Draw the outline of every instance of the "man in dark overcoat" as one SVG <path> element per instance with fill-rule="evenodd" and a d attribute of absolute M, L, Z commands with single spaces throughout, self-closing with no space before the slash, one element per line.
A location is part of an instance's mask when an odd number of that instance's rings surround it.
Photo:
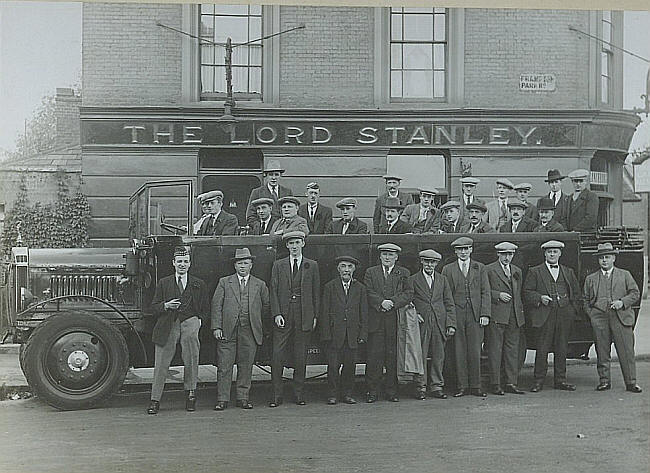
<path fill-rule="evenodd" d="M 525 203 L 516 198 L 513 198 L 508 200 L 508 207 L 512 218 L 499 228 L 500 233 L 531 232 L 533 232 L 538 225 L 537 221 L 528 218 L 525 214 L 527 208 Z"/>
<path fill-rule="evenodd" d="M 599 199 L 596 193 L 589 189 L 589 180 L 590 172 L 585 169 L 578 169 L 569 173 L 568 177 L 570 178 L 574 187 L 574 192 L 568 199 L 567 203 L 566 222 L 565 228 L 569 231 L 586 232 L 596 232 L 599 207 Z"/>
<path fill-rule="evenodd" d="M 273 199 L 266 197 L 262 197 L 252 201 L 252 204 L 255 208 L 257 217 L 250 225 L 249 235 L 266 235 L 270 234 L 272 226 L 278 218 L 272 214 L 272 210 L 274 203 Z"/>
<path fill-rule="evenodd" d="M 328 234 L 332 233 L 332 210 L 330 207 L 323 205 L 319 202 L 320 192 L 320 185 L 316 182 L 309 182 L 306 187 L 306 192 L 307 202 L 300 205 L 298 211 L 298 215 L 306 219 L 310 234 Z"/>
<path fill-rule="evenodd" d="M 540 210 L 541 200 L 545 198 L 549 198 L 553 204 L 555 210 L 554 217 L 556 222 L 562 225 L 563 229 L 566 228 L 566 224 L 568 196 L 562 192 L 561 181 L 567 177 L 563 176 L 558 169 L 552 169 L 548 171 L 546 181 L 549 187 L 549 193 L 538 200 L 537 205 L 538 212 Z M 558 230 L 548 230 L 551 231 L 560 231 Z"/>
<path fill-rule="evenodd" d="M 251 227 L 256 218 L 255 206 L 251 203 L 257 199 L 263 197 L 269 198 L 273 200 L 272 213 L 276 218 L 280 218 L 280 210 L 278 204 L 280 198 L 293 195 L 292 190 L 280 184 L 281 176 L 285 171 L 281 166 L 279 162 L 275 160 L 271 160 L 266 163 L 263 172 L 263 176 L 264 184 L 252 190 L 250 195 L 246 213 L 246 222 Z"/>
<path fill-rule="evenodd" d="M 356 215 L 357 200 L 354 198 L 345 198 L 340 200 L 336 203 L 336 207 L 341 210 L 342 218 L 334 222 L 332 228 L 334 234 L 367 234 L 369 233 L 367 224 L 359 219 Z"/>
<path fill-rule="evenodd" d="M 398 234 L 411 233 L 413 229 L 410 224 L 400 219 L 400 213 L 403 209 L 403 207 L 399 200 L 395 198 L 387 198 L 383 204 L 384 219 L 377 229 L 376 233 L 383 234 Z"/>
<path fill-rule="evenodd" d="M 534 232 L 561 232 L 565 231 L 564 226 L 555 219 L 555 214 L 556 208 L 554 202 L 550 198 L 544 197 L 538 200 L 539 224 L 535 229 Z"/>

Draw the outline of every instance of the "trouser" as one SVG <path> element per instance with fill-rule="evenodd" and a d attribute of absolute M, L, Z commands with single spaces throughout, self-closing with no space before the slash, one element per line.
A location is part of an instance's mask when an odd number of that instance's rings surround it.
<path fill-rule="evenodd" d="M 386 373 L 384 380 L 384 387 L 386 395 L 390 397 L 396 396 L 398 392 L 397 369 L 397 315 L 396 311 L 391 311 L 386 314 L 378 314 L 377 316 L 382 318 L 379 329 L 368 335 L 367 352 L 366 378 L 368 386 L 368 392 L 373 395 L 378 396 L 381 389 L 383 368 L 385 367 Z"/>
<path fill-rule="evenodd" d="M 426 320 L 424 323 L 420 324 L 420 335 L 424 365 L 424 375 L 414 374 L 414 382 L 418 390 L 425 391 L 427 386 L 428 381 L 430 391 L 441 391 L 444 385 L 443 370 L 445 355 L 445 339 L 433 315 L 430 320 Z M 427 366 L 427 357 L 430 357 L 430 367 Z"/>
<path fill-rule="evenodd" d="M 351 396 L 353 391 L 356 365 L 356 357 L 357 349 L 349 347 L 347 335 L 341 346 L 335 346 L 335 342 L 331 341 L 327 348 L 327 357 L 328 365 L 327 372 L 329 397 L 337 397 L 340 393 L 344 396 Z"/>
<path fill-rule="evenodd" d="M 462 307 L 456 306 L 457 320 L 457 328 L 454 337 L 455 356 L 457 383 L 457 389 L 465 389 L 469 386 L 470 389 L 481 388 L 480 358 L 484 332 L 483 327 L 475 320 L 472 308 L 470 306 Z"/>
<path fill-rule="evenodd" d="M 238 322 L 235 328 L 231 340 L 217 340 L 217 402 L 228 401 L 230 398 L 233 366 L 236 362 L 237 366 L 236 389 L 236 400 L 248 400 L 251 383 L 252 372 L 257 346 L 250 324 L 242 324 Z"/>
<path fill-rule="evenodd" d="M 294 369 L 293 382 L 295 395 L 299 397 L 303 396 L 306 371 L 306 348 L 311 332 L 302 330 L 302 311 L 299 298 L 297 302 L 289 304 L 289 314 L 284 314 L 285 324 L 284 328 L 278 328 L 275 324 L 273 330 L 273 350 L 272 357 L 271 374 L 274 398 L 282 397 L 282 378 L 284 366 L 286 367 L 288 358 L 287 353 L 289 347 L 291 347 L 293 352 L 293 360 L 292 364 Z"/>
<path fill-rule="evenodd" d="M 591 322 L 594 334 L 597 357 L 597 369 L 599 376 L 601 382 L 610 382 L 611 345 L 613 340 L 615 346 L 624 380 L 625 385 L 636 384 L 636 373 L 634 349 L 634 332 L 632 326 L 624 326 L 620 321 L 616 313 L 609 311 L 606 313 L 597 314 L 591 318 Z"/>
<path fill-rule="evenodd" d="M 505 376 L 505 383 L 516 385 L 519 371 L 519 350 L 520 346 L 519 342 L 521 330 L 516 324 L 514 316 L 512 316 L 507 324 L 499 324 L 491 321 L 487 328 L 487 335 L 488 364 L 490 371 L 490 383 L 493 385 L 500 385 L 502 366 Z"/>
<path fill-rule="evenodd" d="M 543 383 L 548 369 L 548 354 L 552 349 L 554 353 L 554 384 L 566 382 L 566 358 L 568 346 L 568 338 L 572 323 L 574 312 L 572 308 L 569 306 L 563 308 L 553 307 L 550 312 L 547 319 L 539 330 L 538 342 L 535 359 L 534 374 L 534 378 L 537 383 Z"/>
<path fill-rule="evenodd" d="M 154 372 L 151 396 L 151 400 L 160 401 L 162 395 L 170 364 L 175 354 L 177 345 L 180 340 L 182 358 L 184 365 L 184 387 L 187 391 L 196 389 L 198 377 L 199 355 L 200 344 L 198 335 L 201 324 L 201 318 L 194 316 L 181 322 L 176 319 L 173 324 L 167 342 L 163 346 L 155 345 L 155 351 Z"/>

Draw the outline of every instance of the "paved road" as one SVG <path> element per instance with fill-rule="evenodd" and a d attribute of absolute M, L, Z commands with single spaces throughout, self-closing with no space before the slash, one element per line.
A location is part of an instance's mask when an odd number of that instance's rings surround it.
<path fill-rule="evenodd" d="M 230 408 L 222 413 L 213 412 L 214 387 L 200 390 L 198 412 L 185 413 L 182 392 L 166 392 L 159 416 L 146 415 L 147 392 L 116 395 L 105 407 L 87 411 L 59 412 L 34 399 L 0 402 L 0 472 L 118 471 L 195 472 L 454 472 L 588 472 L 593 471 L 648 472 L 650 362 L 638 363 L 640 382 L 646 389 L 640 396 L 624 392 L 619 366 L 613 366 L 614 389 L 600 394 L 593 390 L 597 380 L 594 364 L 569 365 L 569 380 L 578 384 L 578 392 L 570 393 L 547 389 L 538 394 L 489 396 L 485 399 L 466 397 L 458 399 L 416 401 L 403 394 L 401 402 L 328 406 L 323 403 L 326 396 L 323 382 L 311 383 L 308 406 L 300 407 L 288 403 L 274 410 L 264 406 L 269 387 L 265 382 L 254 385 L 253 411 Z M 525 368 L 521 385 L 530 385 L 531 368 Z"/>

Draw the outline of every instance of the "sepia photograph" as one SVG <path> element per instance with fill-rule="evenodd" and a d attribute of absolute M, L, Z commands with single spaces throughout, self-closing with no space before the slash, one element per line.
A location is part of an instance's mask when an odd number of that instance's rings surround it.
<path fill-rule="evenodd" d="M 238 3 L 218 0 L 214 3 L 144 3 L 1 1 L 0 11 L 0 471 L 10 473 L 82 471 L 115 472 L 510 472 L 647 471 L 650 458 L 650 320 L 648 246 L 650 171 L 650 12 L 642 3 L 516 3 L 407 1 Z"/>

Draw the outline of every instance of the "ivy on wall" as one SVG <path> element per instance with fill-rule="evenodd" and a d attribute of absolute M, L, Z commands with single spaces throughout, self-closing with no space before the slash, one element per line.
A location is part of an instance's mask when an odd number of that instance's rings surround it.
<path fill-rule="evenodd" d="M 58 189 L 55 203 L 45 204 L 38 202 L 29 204 L 27 187 L 24 176 L 21 180 L 17 197 L 12 208 L 6 213 L 2 238 L 2 245 L 6 252 L 13 246 L 23 245 L 33 248 L 60 248 L 85 247 L 88 242 L 88 226 L 90 218 L 90 209 L 86 196 L 77 190 L 71 191 L 68 184 L 68 177 L 64 171 L 58 171 L 56 175 Z M 18 242 L 19 233 L 23 243 Z"/>

